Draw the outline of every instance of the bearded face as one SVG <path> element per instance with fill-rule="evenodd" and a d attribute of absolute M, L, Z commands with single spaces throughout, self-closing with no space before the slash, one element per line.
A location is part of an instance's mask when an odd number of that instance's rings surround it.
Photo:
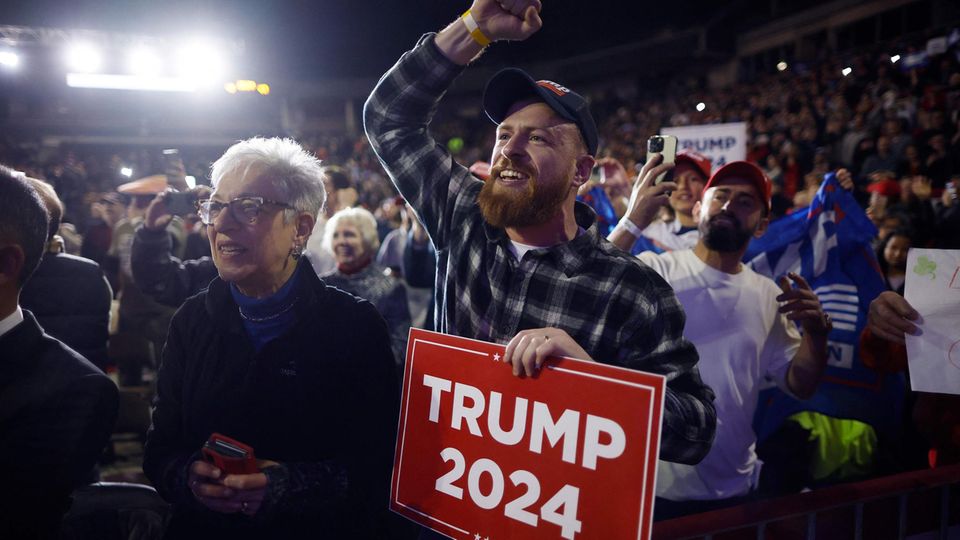
<path fill-rule="evenodd" d="M 558 215 L 571 190 L 572 172 L 567 178 L 557 178 L 549 180 L 538 178 L 533 171 L 503 158 L 491 170 L 491 176 L 485 183 L 478 197 L 478 201 L 482 215 L 487 222 L 496 228 L 520 228 L 541 225 Z"/>
<path fill-rule="evenodd" d="M 744 227 L 740 220 L 733 213 L 721 212 L 704 221 L 699 222 L 698 228 L 705 244 L 709 249 L 720 252 L 735 252 L 746 246 L 755 231 Z"/>

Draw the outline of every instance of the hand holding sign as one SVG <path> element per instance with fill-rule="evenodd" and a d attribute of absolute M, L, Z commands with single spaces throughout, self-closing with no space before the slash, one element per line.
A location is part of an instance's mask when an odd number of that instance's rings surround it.
<path fill-rule="evenodd" d="M 581 360 L 593 360 L 580 345 L 575 342 L 565 331 L 557 328 L 542 328 L 521 331 L 508 343 L 502 361 L 513 366 L 513 375 L 518 376 L 534 377 L 546 360 L 550 356 L 575 358 Z"/>
<path fill-rule="evenodd" d="M 404 392 L 391 495 L 391 509 L 451 538 L 601 539 L 649 538 L 665 379 L 658 376 L 590 362 L 551 358 L 544 362 L 539 378 L 521 380 L 507 372 L 500 363 L 506 352 L 502 346 L 413 329 L 410 336 L 404 381 Z M 531 345 L 543 346 L 541 329 L 526 331 Z M 547 329 L 551 341 L 563 342 L 570 337 L 556 329 Z"/>

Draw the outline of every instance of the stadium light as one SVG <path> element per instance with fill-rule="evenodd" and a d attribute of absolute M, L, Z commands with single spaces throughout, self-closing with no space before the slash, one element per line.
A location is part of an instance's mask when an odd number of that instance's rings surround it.
<path fill-rule="evenodd" d="M 131 72 L 143 76 L 157 76 L 160 72 L 162 67 L 162 63 L 159 56 L 151 49 L 143 46 L 139 46 L 131 50 L 128 56 L 128 67 Z"/>
<path fill-rule="evenodd" d="M 776 66 L 777 70 L 781 72 L 785 71 L 788 67 L 788 63 L 784 61 L 780 61 Z"/>
<path fill-rule="evenodd" d="M 0 64 L 9 68 L 16 68 L 19 66 L 20 60 L 19 56 L 15 52 L 9 51 L 0 51 Z"/>
<path fill-rule="evenodd" d="M 129 178 L 132 176 L 133 172 L 132 168 L 128 167 L 122 167 L 120 170 L 120 174 L 124 176 L 125 177 Z"/>
<path fill-rule="evenodd" d="M 696 110 L 699 112 L 703 112 L 705 109 L 706 108 L 705 103 L 701 102 L 699 102 L 696 106 Z"/>
<path fill-rule="evenodd" d="M 897 63 L 901 58 L 902 57 L 898 54 L 895 54 L 890 57 L 890 62 L 893 63 Z"/>
<path fill-rule="evenodd" d="M 851 67 L 844 67 L 841 72 L 844 77 L 845 77 L 851 74 L 853 70 L 852 69 Z"/>
<path fill-rule="evenodd" d="M 181 76 L 192 78 L 199 85 L 208 85 L 219 81 L 226 68 L 224 57 L 214 45 L 206 41 L 200 40 L 196 40 L 186 43 L 181 47 L 177 56 L 178 70 Z"/>
<path fill-rule="evenodd" d="M 167 77 L 145 77 L 129 75 L 69 73 L 66 76 L 66 84 L 73 88 L 83 88 L 120 90 L 179 92 L 194 92 L 198 89 L 196 82 L 190 79 Z"/>
<path fill-rule="evenodd" d="M 271 89 L 269 85 L 265 83 L 261 83 L 257 85 L 256 89 L 258 93 L 265 96 L 269 94 Z"/>
<path fill-rule="evenodd" d="M 67 50 L 67 61 L 69 66 L 76 71 L 88 73 L 98 70 L 102 62 L 101 54 L 94 46 L 87 44 L 74 44 Z"/>

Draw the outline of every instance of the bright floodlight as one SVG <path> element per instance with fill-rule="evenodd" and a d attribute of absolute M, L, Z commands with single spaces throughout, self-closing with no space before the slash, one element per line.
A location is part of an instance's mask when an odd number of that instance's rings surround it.
<path fill-rule="evenodd" d="M 132 168 L 128 167 L 122 167 L 120 170 L 120 174 L 128 178 L 132 176 L 133 172 Z"/>
<path fill-rule="evenodd" d="M 98 70 L 102 62 L 100 52 L 94 47 L 88 44 L 75 44 L 68 49 L 67 54 L 67 60 L 70 67 L 76 71 L 89 73 Z"/>
<path fill-rule="evenodd" d="M 206 85 L 222 81 L 221 77 L 225 70 L 224 55 L 211 43 L 201 40 L 188 42 L 180 48 L 177 59 L 179 73 L 183 76 L 191 78 L 199 85 Z"/>
<path fill-rule="evenodd" d="M 781 72 L 786 70 L 788 68 L 788 64 L 784 61 L 780 61 L 776 66 L 777 70 Z"/>
<path fill-rule="evenodd" d="M 842 75 L 845 77 L 851 74 L 853 70 L 852 69 L 851 67 L 846 67 L 842 69 Z"/>
<path fill-rule="evenodd" d="M 701 102 L 699 102 L 696 106 L 696 110 L 699 112 L 703 112 L 705 109 L 706 108 L 705 103 Z"/>
<path fill-rule="evenodd" d="M 192 79 L 171 77 L 157 77 L 130 75 L 75 73 L 66 73 L 66 85 L 73 88 L 85 88 L 119 90 L 143 91 L 182 92 L 193 92 L 197 91 L 197 85 Z"/>
<path fill-rule="evenodd" d="M 15 53 L 11 51 L 0 51 L 0 65 L 2 65 L 11 68 L 15 68 L 19 65 L 20 61 L 19 56 Z"/>
<path fill-rule="evenodd" d="M 128 67 L 130 71 L 138 75 L 145 76 L 155 76 L 159 74 L 162 66 L 160 58 L 152 49 L 143 46 L 139 46 L 131 50 L 128 57 Z"/>
<path fill-rule="evenodd" d="M 891 63 L 895 63 L 899 61 L 901 58 L 902 57 L 898 54 L 897 54 L 890 56 L 890 61 Z"/>

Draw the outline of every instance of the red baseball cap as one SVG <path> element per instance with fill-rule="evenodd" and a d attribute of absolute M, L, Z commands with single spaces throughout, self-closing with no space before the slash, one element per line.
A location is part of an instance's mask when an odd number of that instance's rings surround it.
<path fill-rule="evenodd" d="M 771 208 L 772 183 L 765 173 L 756 165 L 747 161 L 734 161 L 728 163 L 716 170 L 705 185 L 704 190 L 705 191 L 713 187 L 720 181 L 730 178 L 736 178 L 748 181 L 753 184 L 769 212 Z"/>
<path fill-rule="evenodd" d="M 678 166 L 682 162 L 690 165 L 700 172 L 705 179 L 711 178 L 712 162 L 710 158 L 700 153 L 689 150 L 684 150 L 677 153 L 675 157 L 675 162 Z"/>
<path fill-rule="evenodd" d="M 901 192 L 900 184 L 896 181 L 891 179 L 886 179 L 884 180 L 876 181 L 868 185 L 866 189 L 869 192 L 874 192 L 886 196 L 899 196 Z"/>

